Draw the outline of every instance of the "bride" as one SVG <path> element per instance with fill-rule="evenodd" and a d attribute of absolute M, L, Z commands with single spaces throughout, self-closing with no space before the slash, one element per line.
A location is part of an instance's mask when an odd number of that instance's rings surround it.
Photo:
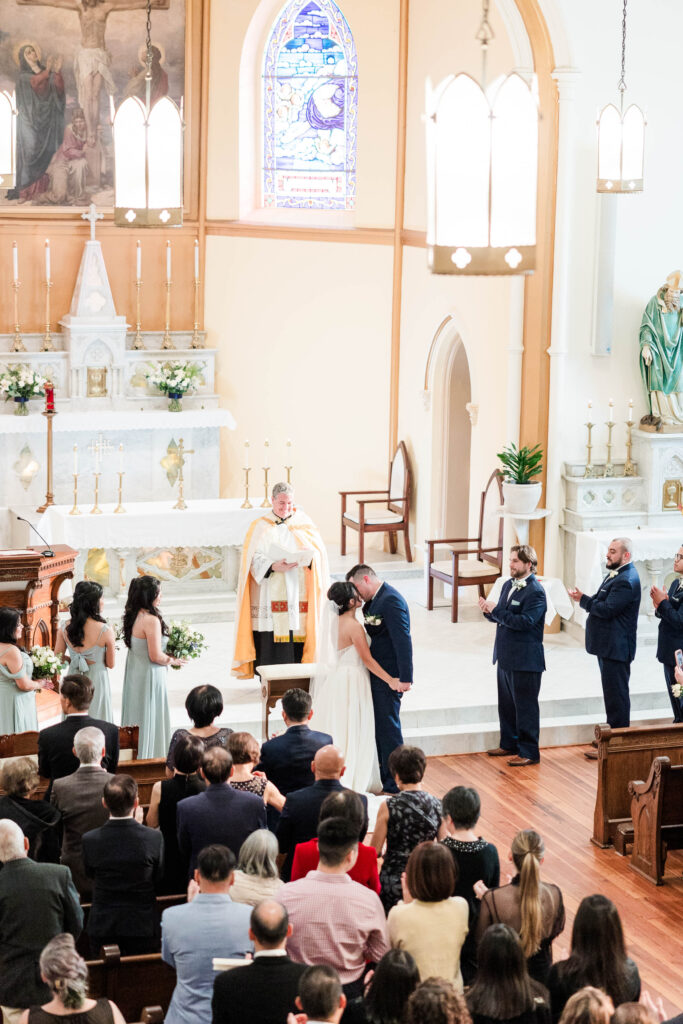
<path fill-rule="evenodd" d="M 398 682 L 383 669 L 372 656 L 365 630 L 356 617 L 356 612 L 363 602 L 354 584 L 350 582 L 335 582 L 327 592 L 327 603 L 323 610 L 320 640 L 317 656 L 318 668 L 312 681 L 316 728 L 331 734 L 335 744 L 344 754 L 346 766 L 343 783 L 359 793 L 368 790 L 376 760 L 374 717 L 369 671 L 393 687 Z"/>

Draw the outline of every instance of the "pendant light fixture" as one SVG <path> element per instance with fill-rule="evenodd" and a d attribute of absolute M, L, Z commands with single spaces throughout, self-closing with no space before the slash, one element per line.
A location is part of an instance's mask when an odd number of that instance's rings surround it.
<path fill-rule="evenodd" d="M 597 192 L 623 194 L 642 192 L 644 187 L 643 179 L 645 116 L 641 108 L 633 103 L 625 109 L 626 82 L 625 77 L 627 16 L 627 0 L 623 0 L 621 63 L 621 76 L 618 84 L 619 96 L 619 108 L 612 103 L 603 108 L 598 119 L 598 163 Z"/>
<path fill-rule="evenodd" d="M 487 52 L 494 35 L 489 19 L 489 0 L 482 0 L 482 20 L 476 36 L 482 48 L 482 71 L 480 83 L 467 73 L 452 74 L 434 89 L 427 81 L 427 171 L 428 213 L 427 244 L 429 269 L 436 274 L 467 275 L 498 275 L 525 274 L 534 271 L 536 255 L 536 208 L 538 145 L 538 104 L 535 75 L 530 86 L 517 72 L 487 83 Z"/>
<path fill-rule="evenodd" d="M 181 111 L 167 95 L 152 103 L 152 67 L 154 56 L 151 38 L 151 0 L 147 0 L 145 79 L 145 103 L 137 97 L 127 97 L 112 117 L 114 145 L 115 192 L 115 224 L 122 227 L 166 227 L 182 225 L 183 216 L 183 123 Z"/>
<path fill-rule="evenodd" d="M 15 188 L 16 158 L 16 109 L 14 93 L 6 91 L 0 91 L 0 191 Z"/>

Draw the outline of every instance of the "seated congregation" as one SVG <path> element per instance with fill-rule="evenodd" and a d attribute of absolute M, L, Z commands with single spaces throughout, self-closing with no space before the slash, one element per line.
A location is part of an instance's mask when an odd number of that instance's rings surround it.
<path fill-rule="evenodd" d="M 569 959 L 553 963 L 552 944 L 566 925 L 561 887 L 542 876 L 543 839 L 530 828 L 515 835 L 510 852 L 515 877 L 502 877 L 498 849 L 477 832 L 481 801 L 475 789 L 457 785 L 440 800 L 424 788 L 426 759 L 420 748 L 404 745 L 394 750 L 388 764 L 399 792 L 383 800 L 371 824 L 367 796 L 344 787 L 344 759 L 329 735 L 312 730 L 313 702 L 308 692 L 292 688 L 283 699 L 284 732 L 260 746 L 253 736 L 213 724 L 223 711 L 220 692 L 210 684 L 194 688 L 186 699 L 191 728 L 175 730 L 145 802 L 132 774 L 135 761 L 119 763 L 118 738 L 88 713 L 93 689 L 88 677 L 75 672 L 61 682 L 63 722 L 39 733 L 39 771 L 28 756 L 5 761 L 0 779 L 0 1004 L 7 1024 L 46 1024 L 57 1019 L 81 1024 L 164 1019 L 170 1024 L 290 1024 L 308 1021 L 385 1024 L 557 1024 L 656 1024 L 639 1000 L 641 987 L 637 965 L 627 955 L 617 908 L 606 896 L 586 895 L 575 914 Z"/>

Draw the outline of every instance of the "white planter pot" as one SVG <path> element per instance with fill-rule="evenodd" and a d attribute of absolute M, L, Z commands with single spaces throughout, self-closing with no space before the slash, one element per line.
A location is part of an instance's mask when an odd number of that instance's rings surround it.
<path fill-rule="evenodd" d="M 541 497 L 542 483 L 516 484 L 503 482 L 504 508 L 506 512 L 514 514 L 524 514 L 533 512 L 536 508 Z"/>

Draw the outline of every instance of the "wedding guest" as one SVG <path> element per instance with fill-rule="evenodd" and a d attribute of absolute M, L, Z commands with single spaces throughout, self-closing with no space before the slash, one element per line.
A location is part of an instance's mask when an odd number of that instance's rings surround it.
<path fill-rule="evenodd" d="M 646 1006 L 639 1002 L 622 1003 L 622 1004 L 616 1008 L 611 1020 L 610 1024 L 659 1024 L 666 1014 L 663 1011 L 661 1016 L 653 1012 Z"/>
<path fill-rule="evenodd" d="M 285 884 L 279 875 L 277 864 L 278 846 L 276 838 L 270 830 L 262 828 L 251 833 L 243 843 L 240 852 L 237 869 L 234 875 L 234 883 L 231 893 L 232 901 L 257 906 L 261 901 L 277 897 L 278 890 Z"/>
<path fill-rule="evenodd" d="M 636 1002 L 640 999 L 641 984 L 637 966 L 626 954 L 621 923 L 617 909 L 613 902 L 603 895 L 595 894 L 584 898 L 579 905 L 573 925 L 570 957 L 552 965 L 548 978 L 548 988 L 550 992 L 553 1021 L 558 1021 L 570 996 L 582 988 L 589 986 L 601 989 L 609 995 L 615 1008 L 627 1002 Z"/>
<path fill-rule="evenodd" d="M 91 716 L 110 722 L 114 722 L 108 670 L 115 666 L 115 638 L 113 629 L 109 626 L 102 614 L 103 602 L 103 587 L 94 581 L 80 581 L 75 587 L 70 610 L 70 620 L 57 631 L 55 653 L 59 655 L 67 654 L 71 672 L 78 672 L 88 676 L 93 684 L 94 695 L 90 708 Z"/>
<path fill-rule="evenodd" d="M 176 746 L 181 738 L 190 735 L 201 740 L 204 750 L 216 746 L 227 747 L 227 741 L 233 730 L 229 728 L 215 725 L 215 719 L 222 714 L 224 706 L 220 690 L 209 684 L 203 684 L 192 689 L 185 700 L 185 707 L 189 717 L 193 724 L 190 729 L 179 728 L 173 732 L 169 745 L 166 763 L 167 773 L 170 777 L 173 772 Z"/>
<path fill-rule="evenodd" d="M 159 611 L 161 588 L 159 580 L 150 576 L 138 576 L 131 581 L 123 618 L 124 643 L 128 649 L 123 685 L 121 725 L 139 725 L 138 758 L 165 758 L 168 749 L 170 734 L 170 720 L 166 682 L 166 670 L 169 665 L 183 665 L 184 661 L 165 654 L 168 629 Z"/>
<path fill-rule="evenodd" d="M 545 985 L 552 961 L 552 941 L 565 927 L 565 911 L 561 892 L 557 885 L 541 882 L 540 869 L 545 851 L 543 840 L 535 830 L 524 830 L 517 833 L 511 845 L 512 859 L 518 873 L 509 884 L 487 891 L 483 883 L 474 889 L 481 898 L 481 908 L 475 936 L 479 944 L 489 924 L 498 922 L 510 925 L 519 935 L 531 978 Z"/>
<path fill-rule="evenodd" d="M 442 845 L 424 841 L 410 853 L 402 880 L 403 899 L 390 910 L 387 922 L 391 947 L 407 950 L 415 958 L 421 979 L 437 976 L 450 979 L 458 991 L 463 991 L 463 982 L 460 967 L 460 954 L 468 929 L 469 907 L 462 897 L 452 895 L 455 888 L 457 873 L 452 857 Z"/>
<path fill-rule="evenodd" d="M 675 697 L 671 687 L 675 684 L 674 671 L 676 664 L 675 652 L 683 646 L 683 544 L 674 556 L 673 569 L 676 574 L 667 591 L 654 585 L 650 589 L 650 594 L 655 610 L 655 616 L 659 619 L 657 651 L 656 656 L 663 666 L 665 681 L 672 707 L 675 723 L 683 722 L 683 709 L 680 698 Z"/>
<path fill-rule="evenodd" d="M 311 695 L 300 688 L 292 688 L 286 692 L 282 699 L 282 718 L 287 728 L 285 732 L 263 743 L 257 768 L 265 773 L 267 777 L 285 797 L 291 792 L 313 785 L 315 780 L 312 765 L 316 752 L 322 747 L 334 743 L 331 735 L 311 729 L 309 724 L 314 714 Z M 273 826 L 270 809 L 269 814 L 269 826 Z"/>
<path fill-rule="evenodd" d="M 477 974 L 465 998 L 474 1024 L 550 1024 L 550 1001 L 546 989 L 539 983 L 530 978 L 518 933 L 506 924 L 496 924 L 489 926 L 480 943 Z"/>
<path fill-rule="evenodd" d="M 347 1004 L 338 973 L 334 968 L 328 965 L 317 965 L 306 968 L 299 982 L 299 993 L 296 1000 L 297 1005 L 311 1024 L 339 1024 Z"/>
<path fill-rule="evenodd" d="M 390 949 L 381 959 L 374 971 L 366 975 L 366 987 L 364 996 L 348 1002 L 344 1017 L 344 1024 L 400 1024 L 405 1018 L 406 1007 L 409 998 L 419 983 L 420 976 L 414 959 L 410 953 L 402 949 Z"/>
<path fill-rule="evenodd" d="M 360 835 L 364 819 L 364 808 L 360 796 L 351 790 L 344 790 L 330 793 L 322 803 L 319 816 L 319 824 L 330 817 L 341 817 L 356 824 Z M 377 852 L 372 846 L 359 842 L 357 859 L 348 873 L 352 880 L 366 886 L 379 894 L 380 886 L 377 862 Z M 305 877 L 308 871 L 317 869 L 319 860 L 318 841 L 317 837 L 295 845 L 291 876 L 292 881 Z"/>
<path fill-rule="evenodd" d="M 0 608 L 0 734 L 10 734 L 38 730 L 35 691 L 41 689 L 41 682 L 32 680 L 33 665 L 30 657 L 19 645 L 23 632 L 20 612 L 14 608 Z"/>
<path fill-rule="evenodd" d="M 592 987 L 585 987 L 570 997 L 560 1018 L 561 1024 L 611 1024 L 614 1013 L 614 1008 L 610 997 L 599 989 Z"/>
<path fill-rule="evenodd" d="M 230 779 L 230 784 L 233 788 L 246 792 L 251 792 L 261 797 L 267 806 L 273 806 L 277 811 L 281 811 L 285 802 L 285 798 L 277 789 L 275 785 L 262 775 L 256 776 L 253 772 L 260 759 L 260 747 L 254 736 L 247 732 L 233 732 L 228 739 L 228 748 L 232 756 L 234 769 Z"/>
<path fill-rule="evenodd" d="M 60 858 L 60 839 L 59 834 L 61 814 L 49 801 L 32 799 L 40 781 L 35 761 L 29 757 L 15 757 L 4 762 L 1 775 L 1 784 L 4 795 L 0 797 L 0 818 L 15 821 L 29 841 L 29 857 L 35 861 L 49 863 L 58 863 Z"/>
<path fill-rule="evenodd" d="M 41 980 L 49 988 L 52 998 L 40 1006 L 34 1006 L 24 1012 L 19 1019 L 19 1024 L 51 1024 L 55 1022 L 79 1024 L 125 1024 L 124 1018 L 116 1004 L 104 997 L 93 999 L 88 997 L 88 969 L 86 963 L 76 950 L 73 937 L 66 932 L 54 937 L 44 948 L 40 955 L 39 966 Z"/>
<path fill-rule="evenodd" d="M 471 1024 L 471 1019 L 463 995 L 455 990 L 454 985 L 442 978 L 430 978 L 418 985 L 407 1003 L 406 1024 Z"/>
<path fill-rule="evenodd" d="M 386 840 L 386 848 L 380 876 L 382 902 L 387 913 L 402 897 L 401 877 L 411 852 L 421 842 L 445 838 L 446 828 L 442 821 L 440 800 L 424 790 L 422 781 L 426 767 L 426 759 L 423 751 L 416 747 L 404 745 L 395 749 L 389 756 L 388 766 L 399 790 L 397 794 L 388 798 L 380 805 L 372 838 L 372 845 L 380 856 Z"/>
<path fill-rule="evenodd" d="M 188 864 L 180 852 L 177 837 L 177 806 L 180 801 L 206 790 L 206 783 L 198 773 L 204 751 L 204 745 L 201 739 L 186 732 L 175 744 L 173 777 L 157 782 L 153 785 L 146 821 L 147 826 L 160 829 L 164 842 L 164 869 L 159 891 L 165 894 L 178 894 L 184 892 L 187 886 Z"/>
<path fill-rule="evenodd" d="M 457 878 L 454 895 L 463 897 L 467 901 L 469 909 L 469 931 L 461 952 L 461 967 L 464 985 L 468 985 L 474 976 L 476 969 L 476 943 L 474 935 L 479 914 L 480 902 L 474 891 L 474 884 L 481 879 L 489 889 L 500 885 L 500 864 L 496 847 L 477 834 L 475 830 L 480 815 L 481 803 L 478 793 L 470 787 L 458 786 L 448 791 L 442 799 L 442 806 L 444 821 L 448 834 L 442 841 L 453 857 L 457 870 Z"/>

